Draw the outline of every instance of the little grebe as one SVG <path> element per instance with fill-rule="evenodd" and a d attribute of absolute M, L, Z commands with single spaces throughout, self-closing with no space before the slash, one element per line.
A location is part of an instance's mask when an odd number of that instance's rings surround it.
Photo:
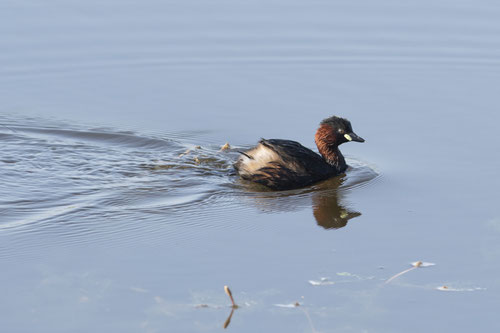
<path fill-rule="evenodd" d="M 297 142 L 289 140 L 273 139 L 261 139 L 257 146 L 245 152 L 241 152 L 241 156 L 234 165 L 237 172 L 243 179 L 264 185 L 274 190 L 285 190 L 303 187 L 332 177 L 342 173 L 348 168 L 344 158 L 338 147 L 341 144 L 349 141 L 364 142 L 365 140 L 355 134 L 349 121 L 343 118 L 333 116 L 322 121 L 315 135 L 315 142 L 321 156 Z"/>

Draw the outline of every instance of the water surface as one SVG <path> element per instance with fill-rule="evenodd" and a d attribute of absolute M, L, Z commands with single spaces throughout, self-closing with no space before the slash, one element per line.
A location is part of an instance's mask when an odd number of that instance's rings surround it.
<path fill-rule="evenodd" d="M 373 2 L 320 1 L 300 2 L 169 1 L 82 3 L 56 1 L 45 3 L 5 1 L 0 7 L 0 125 L 0 254 L 1 276 L 0 327 L 10 332 L 220 332 L 232 310 L 222 287 L 229 284 L 240 307 L 234 311 L 227 331 L 351 332 L 497 331 L 496 308 L 499 298 L 500 217 L 497 206 L 499 179 L 497 88 L 500 82 L 500 6 L 494 1 L 427 1 L 416 3 L 380 0 Z M 282 192 L 261 191 L 238 180 L 231 167 L 240 150 L 255 144 L 260 137 L 292 139 L 314 148 L 313 134 L 319 121 L 334 114 L 347 117 L 366 142 L 341 146 L 352 168 L 343 176 L 304 189 Z M 419 260 L 437 265 L 412 270 L 386 284 L 386 280 Z M 219 149 L 228 141 L 234 150 Z"/>

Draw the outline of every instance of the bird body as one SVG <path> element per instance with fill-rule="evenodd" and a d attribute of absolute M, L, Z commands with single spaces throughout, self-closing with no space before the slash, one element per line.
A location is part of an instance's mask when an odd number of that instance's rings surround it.
<path fill-rule="evenodd" d="M 320 155 L 305 147 L 296 141 L 277 139 L 261 139 L 256 147 L 244 152 L 233 166 L 242 179 L 263 185 L 275 190 L 285 190 L 307 186 L 343 173 L 348 167 L 337 145 L 350 141 L 365 142 L 353 132 L 349 121 L 335 116 L 323 120 L 315 135 L 315 139 Z"/>

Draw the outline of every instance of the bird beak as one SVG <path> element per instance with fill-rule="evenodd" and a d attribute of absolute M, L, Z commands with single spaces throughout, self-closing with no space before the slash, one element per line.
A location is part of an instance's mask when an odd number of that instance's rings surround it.
<path fill-rule="evenodd" d="M 364 142 L 365 140 L 353 132 L 349 133 L 344 135 L 345 138 L 349 141 Z"/>

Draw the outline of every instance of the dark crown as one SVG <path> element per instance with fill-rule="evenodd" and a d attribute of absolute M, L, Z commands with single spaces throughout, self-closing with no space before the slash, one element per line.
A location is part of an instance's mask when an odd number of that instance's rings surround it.
<path fill-rule="evenodd" d="M 329 125 L 336 129 L 341 128 L 347 131 L 348 132 L 352 132 L 352 127 L 350 122 L 346 119 L 340 117 L 334 116 L 333 116 L 323 120 L 320 124 L 321 125 Z"/>

